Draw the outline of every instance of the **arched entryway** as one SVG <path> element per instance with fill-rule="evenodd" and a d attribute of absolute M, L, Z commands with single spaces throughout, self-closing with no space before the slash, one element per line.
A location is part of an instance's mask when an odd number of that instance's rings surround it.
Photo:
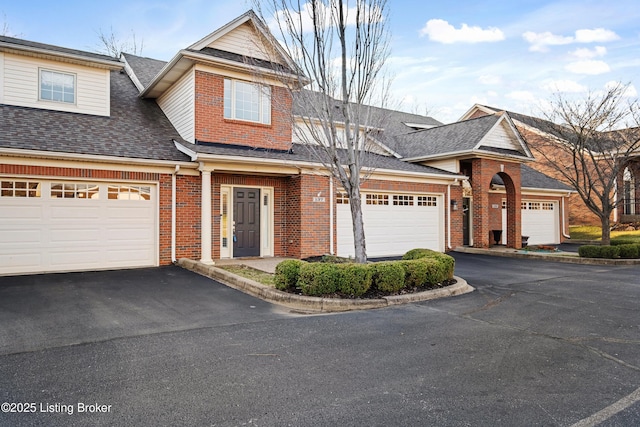
<path fill-rule="evenodd" d="M 512 248 L 522 248 L 521 223 L 521 171 L 519 163 L 512 163 L 488 159 L 473 159 L 471 178 L 473 193 L 473 247 L 488 248 L 493 242 L 493 230 L 501 227 L 501 223 L 502 207 L 500 202 L 496 203 L 490 195 L 495 192 L 496 185 L 491 183 L 497 174 L 496 181 L 501 182 L 506 193 L 507 229 L 502 231 L 506 234 L 506 246 Z"/>

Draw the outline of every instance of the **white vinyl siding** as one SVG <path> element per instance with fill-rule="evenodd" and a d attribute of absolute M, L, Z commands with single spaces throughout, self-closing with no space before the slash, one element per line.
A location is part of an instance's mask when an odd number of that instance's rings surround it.
<path fill-rule="evenodd" d="M 194 143 L 195 141 L 194 129 L 195 125 L 195 74 L 193 68 L 180 79 L 163 94 L 157 101 L 160 107 L 184 140 Z"/>
<path fill-rule="evenodd" d="M 426 165 L 444 170 L 455 173 L 460 173 L 459 166 L 459 161 L 456 159 L 447 159 L 435 161 L 425 162 Z"/>
<path fill-rule="evenodd" d="M 3 104 L 35 108 L 104 116 L 110 116 L 110 75 L 108 70 L 87 67 L 66 63 L 11 54 L 4 54 L 4 61 L 0 61 L 1 71 L 0 70 L 2 99 Z M 75 75 L 75 103 L 54 102 L 40 99 L 40 75 L 39 70 L 44 70 Z"/>
<path fill-rule="evenodd" d="M 497 148 L 521 151 L 522 148 L 514 136 L 512 131 L 508 129 L 508 124 L 504 121 L 492 129 L 483 139 L 480 145 Z"/>
<path fill-rule="evenodd" d="M 257 44 L 260 37 L 249 23 L 245 23 L 211 43 L 209 47 L 246 56 L 265 60 L 269 60 L 268 56 L 265 53 L 265 48 L 261 45 Z"/>

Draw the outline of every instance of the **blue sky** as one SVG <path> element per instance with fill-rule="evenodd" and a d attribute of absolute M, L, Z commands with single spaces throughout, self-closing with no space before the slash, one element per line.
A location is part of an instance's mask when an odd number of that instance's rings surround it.
<path fill-rule="evenodd" d="M 394 77 L 393 97 L 403 110 L 429 114 L 444 122 L 455 121 L 476 102 L 527 114 L 539 114 L 545 103 L 558 89 L 571 96 L 584 96 L 588 90 L 598 91 L 617 81 L 631 84 L 628 93 L 634 97 L 640 84 L 640 6 L 636 0 L 597 1 L 591 0 L 522 0 L 507 2 L 457 0 L 453 2 L 406 0 L 389 0 L 389 26 L 392 37 L 388 67 Z M 0 3 L 0 30 L 5 21 L 11 35 L 35 41 L 90 51 L 98 49 L 98 31 L 113 32 L 126 39 L 133 32 L 145 42 L 142 55 L 167 61 L 180 49 L 189 45 L 246 11 L 250 6 L 246 0 L 190 0 L 186 1 L 138 0 L 99 2 L 89 1 L 30 1 L 26 0 Z"/>

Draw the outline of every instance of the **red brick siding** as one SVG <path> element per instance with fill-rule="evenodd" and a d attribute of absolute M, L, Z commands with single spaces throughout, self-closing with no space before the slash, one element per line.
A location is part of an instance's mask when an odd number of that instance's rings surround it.
<path fill-rule="evenodd" d="M 201 71 L 196 71 L 195 78 L 195 138 L 200 141 L 242 145 L 253 147 L 280 149 L 289 149 L 292 142 L 291 99 L 286 89 L 281 87 L 272 86 L 272 108 L 271 125 L 266 125 L 244 121 L 224 119 L 224 77 Z"/>

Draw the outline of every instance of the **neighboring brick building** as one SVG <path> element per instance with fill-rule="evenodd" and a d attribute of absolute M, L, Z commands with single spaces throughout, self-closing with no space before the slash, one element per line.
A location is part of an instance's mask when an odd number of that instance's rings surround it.
<path fill-rule="evenodd" d="M 307 114 L 276 77 L 276 73 L 295 73 L 284 55 L 279 63 L 261 55 L 255 44 L 270 36 L 251 11 L 179 52 L 168 62 L 126 54 L 120 59 L 7 37 L 0 37 L 0 236 L 0 274 L 10 274 L 166 265 L 184 256 L 208 263 L 223 257 L 306 257 L 329 253 L 350 257 L 353 252 L 349 199 L 311 149 L 296 138 L 293 126 Z M 461 245 L 490 246 L 494 229 L 503 231 L 503 244 L 520 248 L 523 234 L 533 243 L 561 243 L 566 223 L 564 204 L 569 188 L 527 166 L 534 159 L 508 113 L 444 125 L 429 117 L 388 110 L 373 109 L 387 120 L 369 144 L 372 150 L 365 158 L 367 177 L 362 186 L 364 222 L 369 256 L 397 255 L 417 246 L 446 251 Z"/>

